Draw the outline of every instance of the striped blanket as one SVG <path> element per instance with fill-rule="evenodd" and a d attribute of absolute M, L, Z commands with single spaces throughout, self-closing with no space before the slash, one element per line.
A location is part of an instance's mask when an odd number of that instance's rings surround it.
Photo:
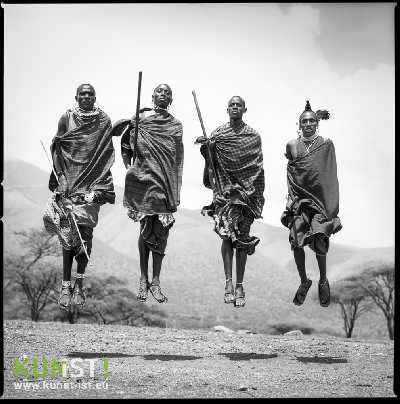
<path fill-rule="evenodd" d="M 54 159 L 56 153 L 60 156 L 64 164 L 64 171 L 68 185 L 68 196 L 83 194 L 90 192 L 95 192 L 100 194 L 105 200 L 105 202 L 114 203 L 115 197 L 112 175 L 110 170 L 115 160 L 115 155 L 112 141 L 111 126 L 111 121 L 107 114 L 100 110 L 98 114 L 94 116 L 84 117 L 77 114 L 69 109 L 66 114 L 68 121 L 68 129 L 65 134 L 55 136 L 51 146 L 51 151 Z"/>
<path fill-rule="evenodd" d="M 138 136 L 136 146 L 136 157 L 133 164 L 126 173 L 123 204 L 130 212 L 134 211 L 149 215 L 172 213 L 176 211 L 180 201 L 180 192 L 182 181 L 183 160 L 184 152 L 182 140 L 182 125 L 179 121 L 166 111 L 157 111 L 139 120 Z M 131 150 L 135 149 L 134 140 L 135 119 L 133 119 L 129 140 L 129 144 L 121 145 Z"/>
<path fill-rule="evenodd" d="M 67 131 L 63 134 L 54 137 L 51 147 L 51 151 L 53 159 L 58 155 L 62 163 L 68 187 L 65 195 L 52 195 L 46 205 L 43 218 L 44 226 L 49 233 L 57 235 L 63 248 L 72 249 L 80 243 L 75 224 L 72 219 L 71 212 L 73 212 L 76 224 L 94 228 L 98 222 L 98 215 L 100 208 L 100 203 L 115 203 L 115 196 L 112 175 L 110 170 L 115 158 L 111 132 L 111 120 L 102 110 L 98 109 L 96 114 L 89 116 L 81 116 L 73 110 L 68 110 L 65 115 L 67 123 Z M 87 203 L 83 200 L 83 195 L 94 191 L 98 202 Z M 52 172 L 49 183 L 50 190 L 56 189 L 57 181 Z"/>
<path fill-rule="evenodd" d="M 320 255 L 326 254 L 329 247 L 329 237 L 343 228 L 338 216 L 339 208 L 339 185 L 337 175 L 336 157 L 334 145 L 330 138 L 320 143 L 308 153 L 288 162 L 287 170 L 288 199 L 286 208 L 281 217 L 281 224 L 290 229 L 289 240 L 292 248 L 308 246 Z"/>
<path fill-rule="evenodd" d="M 254 250 L 254 246 L 259 242 L 259 238 L 249 236 L 250 225 L 255 218 L 260 218 L 265 200 L 263 195 L 265 184 L 261 143 L 261 137 L 256 131 L 243 122 L 240 126 L 233 128 L 229 122 L 215 129 L 208 140 L 202 146 L 202 152 L 204 156 L 206 147 L 210 148 L 216 171 L 216 180 L 221 190 L 221 194 L 217 197 L 218 192 L 214 185 L 213 189 L 214 193 L 213 203 L 209 206 L 202 209 L 215 219 L 215 231 L 223 238 L 230 237 L 234 243 L 251 244 L 253 248 L 247 248 L 250 255 Z M 211 173 L 210 163 L 206 157 L 205 177 Z M 214 182 L 205 178 L 204 184 Z"/>

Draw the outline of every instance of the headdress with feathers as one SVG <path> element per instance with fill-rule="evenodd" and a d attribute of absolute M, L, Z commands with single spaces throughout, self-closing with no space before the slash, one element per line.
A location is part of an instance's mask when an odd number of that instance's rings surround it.
<path fill-rule="evenodd" d="M 330 118 L 330 114 L 328 110 L 318 110 L 315 112 L 311 109 L 311 106 L 309 101 L 307 99 L 306 103 L 305 108 L 303 112 L 300 116 L 301 119 L 301 115 L 302 115 L 306 112 L 311 112 L 315 113 L 316 117 L 317 117 L 318 121 L 322 120 L 326 120 Z"/>

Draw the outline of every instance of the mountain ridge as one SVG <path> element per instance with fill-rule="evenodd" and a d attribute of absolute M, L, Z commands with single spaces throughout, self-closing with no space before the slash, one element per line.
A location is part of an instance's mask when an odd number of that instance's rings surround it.
<path fill-rule="evenodd" d="M 314 254 L 306 248 L 306 263 L 308 274 L 314 283 L 305 304 L 299 307 L 293 305 L 292 300 L 299 283 L 299 279 L 288 240 L 288 230 L 256 220 L 250 232 L 262 238 L 254 255 L 249 256 L 245 275 L 246 305 L 245 309 L 237 309 L 223 303 L 224 277 L 222 259 L 220 255 L 220 239 L 214 231 L 211 219 L 201 215 L 199 211 L 181 208 L 174 216 L 176 221 L 171 229 L 161 274 L 162 287 L 169 298 L 168 304 L 162 307 L 168 314 L 171 327 L 206 328 L 220 323 L 234 329 L 244 328 L 262 332 L 270 332 L 276 324 L 285 323 L 294 327 L 309 326 L 319 333 L 340 334 L 342 321 L 335 306 L 322 309 L 315 300 L 319 273 Z M 123 188 L 115 186 L 116 203 L 112 205 L 103 205 L 100 210 L 98 226 L 94 229 L 93 254 L 96 273 L 103 274 L 111 271 L 114 275 L 126 280 L 127 286 L 136 292 L 140 275 L 137 243 L 139 225 L 128 218 L 122 204 Z M 9 246 L 13 229 L 41 226 L 44 206 L 51 194 L 47 187 L 49 174 L 26 162 L 14 161 L 10 164 L 6 161 L 4 175 L 5 179 L 4 198 L 5 247 Z M 332 243 L 328 257 L 328 278 L 333 282 L 352 273 L 358 274 L 365 262 L 380 259 L 393 259 L 394 247 L 361 248 Z M 383 319 L 376 315 L 374 335 L 385 332 Z M 361 318 L 358 332 L 370 334 L 370 324 Z M 155 304 L 150 295 L 148 304 Z M 149 267 L 151 272 L 151 258 Z"/>

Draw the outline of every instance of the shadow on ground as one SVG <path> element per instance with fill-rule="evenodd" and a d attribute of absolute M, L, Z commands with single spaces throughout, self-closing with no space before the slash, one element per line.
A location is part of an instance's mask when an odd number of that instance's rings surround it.
<path fill-rule="evenodd" d="M 229 358 L 231 360 L 242 360 L 261 359 L 267 359 L 274 358 L 278 356 L 276 353 L 271 354 L 253 353 L 248 353 L 236 352 L 234 353 L 219 353 L 219 355 L 222 355 Z"/>
<path fill-rule="evenodd" d="M 325 356 L 321 357 L 315 356 L 313 357 L 296 357 L 298 361 L 306 363 L 323 363 L 327 364 L 340 363 L 348 363 L 347 359 L 343 358 L 331 357 Z"/>
<path fill-rule="evenodd" d="M 136 357 L 142 357 L 146 360 L 176 361 L 201 359 L 204 358 L 200 356 L 186 355 L 160 354 L 144 354 L 140 355 L 136 354 L 130 354 L 111 352 L 71 352 L 66 356 L 71 357 L 84 359 L 99 358 L 113 358 Z M 218 355 L 224 356 L 233 361 L 244 361 L 276 358 L 279 354 L 275 353 L 269 354 L 262 353 L 226 352 L 224 353 L 218 353 Z M 308 363 L 321 363 L 325 364 L 344 363 L 348 363 L 347 359 L 343 358 L 324 356 L 314 356 L 312 357 L 295 357 L 299 362 Z"/>

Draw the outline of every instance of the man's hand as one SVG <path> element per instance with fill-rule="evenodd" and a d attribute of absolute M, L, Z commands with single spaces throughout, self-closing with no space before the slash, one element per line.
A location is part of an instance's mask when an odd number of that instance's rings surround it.
<path fill-rule="evenodd" d="M 122 153 L 122 157 L 123 163 L 125 167 L 127 170 L 131 167 L 131 163 L 132 159 L 130 154 L 128 154 L 128 152 L 124 151 Z"/>
<path fill-rule="evenodd" d="M 198 144 L 203 144 L 207 142 L 208 138 L 205 136 L 203 135 L 199 137 L 195 140 L 195 142 L 193 143 Z"/>
<path fill-rule="evenodd" d="M 219 205 L 225 205 L 228 201 L 229 200 L 219 194 L 217 194 L 215 198 L 215 203 Z"/>
<path fill-rule="evenodd" d="M 55 191 L 59 193 L 65 193 L 67 190 L 68 186 L 66 178 L 64 174 L 65 173 L 61 173 L 58 177 L 58 182 L 59 184 Z"/>

